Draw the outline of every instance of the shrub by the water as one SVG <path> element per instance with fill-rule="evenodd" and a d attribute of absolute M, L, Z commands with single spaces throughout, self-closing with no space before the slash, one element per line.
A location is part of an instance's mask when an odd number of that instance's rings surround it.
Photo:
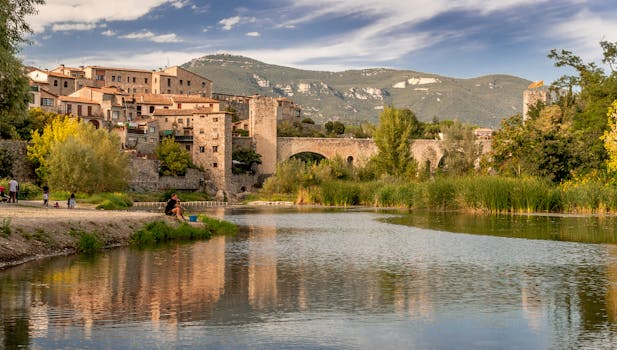
<path fill-rule="evenodd" d="M 175 227 L 163 221 L 157 221 L 146 224 L 144 227 L 136 231 L 131 238 L 131 244 L 138 246 L 144 246 L 173 241 L 181 241 L 204 240 L 210 239 L 213 235 L 234 235 L 237 231 L 237 226 L 231 223 L 203 216 L 199 219 L 205 224 L 202 226 L 193 226 L 187 223 L 183 222 L 179 224 Z"/>
<path fill-rule="evenodd" d="M 80 235 L 78 244 L 77 251 L 81 253 L 92 254 L 100 251 L 103 247 L 103 243 L 95 233 L 90 233 L 82 232 Z"/>

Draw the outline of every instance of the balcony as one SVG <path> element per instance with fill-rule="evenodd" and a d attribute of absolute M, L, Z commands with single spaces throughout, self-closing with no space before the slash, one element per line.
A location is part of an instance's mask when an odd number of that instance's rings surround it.
<path fill-rule="evenodd" d="M 175 135 L 174 138 L 176 142 L 193 142 L 193 136 L 191 135 Z"/>

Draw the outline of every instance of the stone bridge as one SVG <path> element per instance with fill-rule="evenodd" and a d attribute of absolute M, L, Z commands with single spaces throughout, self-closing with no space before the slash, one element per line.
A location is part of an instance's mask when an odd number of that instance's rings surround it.
<path fill-rule="evenodd" d="M 331 138 L 310 138 L 288 137 L 279 137 L 277 140 L 277 152 L 276 161 L 281 162 L 297 154 L 305 152 L 320 154 L 326 158 L 331 159 L 338 155 L 349 162 L 357 166 L 364 166 L 368 160 L 378 152 L 377 147 L 373 139 Z M 413 156 L 421 167 L 430 162 L 431 169 L 435 170 L 444 154 L 441 145 L 442 141 L 438 140 L 430 140 L 418 139 L 413 141 L 411 149 L 412 149 Z"/>

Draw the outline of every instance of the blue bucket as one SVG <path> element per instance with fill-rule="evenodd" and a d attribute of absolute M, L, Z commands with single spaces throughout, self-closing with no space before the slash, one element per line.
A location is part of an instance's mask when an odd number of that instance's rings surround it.
<path fill-rule="evenodd" d="M 189 221 L 192 222 L 196 222 L 197 220 L 197 215 L 190 215 L 189 217 Z"/>

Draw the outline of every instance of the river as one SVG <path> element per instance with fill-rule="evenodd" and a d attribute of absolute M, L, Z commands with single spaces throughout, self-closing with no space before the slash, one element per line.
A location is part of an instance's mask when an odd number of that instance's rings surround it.
<path fill-rule="evenodd" d="M 614 217 L 504 216 L 363 210 L 240 209 L 226 208 L 209 213 L 242 226 L 236 237 L 217 237 L 209 241 L 168 245 L 150 249 L 116 248 L 95 256 L 71 256 L 36 261 L 0 272 L 0 342 L 3 348 L 52 349 L 553 349 L 609 349 L 617 347 L 617 222 Z"/>

